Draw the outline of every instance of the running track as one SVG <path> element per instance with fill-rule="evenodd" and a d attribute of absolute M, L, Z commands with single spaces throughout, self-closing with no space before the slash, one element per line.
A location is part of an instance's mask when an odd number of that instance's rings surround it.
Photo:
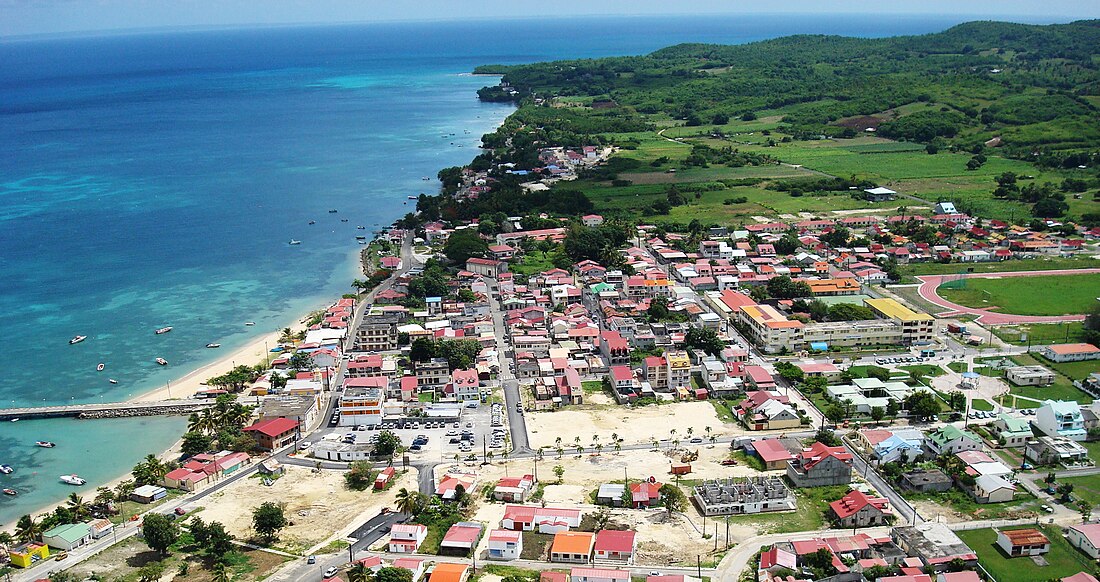
<path fill-rule="evenodd" d="M 945 279 L 956 279 L 959 275 L 929 275 L 916 277 L 921 283 L 917 291 L 923 299 L 946 310 L 935 315 L 942 317 L 948 317 L 963 314 L 978 315 L 976 321 L 981 324 L 998 325 L 1029 323 L 1052 323 L 1085 320 L 1085 315 L 1041 316 L 1030 316 L 999 313 L 991 311 L 995 306 L 984 308 L 972 308 L 956 304 L 941 297 L 935 292 Z M 968 274 L 967 277 L 987 278 L 1083 274 L 1100 273 L 1100 267 L 1089 269 L 1078 269 L 989 273 L 980 273 Z M 1041 293 L 1042 289 L 1036 289 L 1036 293 Z"/>

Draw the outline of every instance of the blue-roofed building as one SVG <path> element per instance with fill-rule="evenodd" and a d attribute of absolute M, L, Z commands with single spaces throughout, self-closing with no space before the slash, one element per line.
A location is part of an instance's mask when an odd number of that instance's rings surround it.
<path fill-rule="evenodd" d="M 924 435 L 916 429 L 902 429 L 893 431 L 892 435 L 874 446 L 873 455 L 882 462 L 899 462 L 908 463 L 920 458 L 923 454 L 923 447 Z"/>
<path fill-rule="evenodd" d="M 1076 441 L 1084 441 L 1088 435 L 1084 425 L 1084 419 L 1079 404 L 1074 401 L 1062 401 L 1046 400 L 1041 407 L 1037 409 L 1033 423 L 1045 435 L 1053 437 L 1060 436 Z"/>

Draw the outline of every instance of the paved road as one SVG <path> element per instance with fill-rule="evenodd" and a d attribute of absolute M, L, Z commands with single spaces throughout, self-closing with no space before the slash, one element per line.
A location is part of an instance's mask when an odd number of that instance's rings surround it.
<path fill-rule="evenodd" d="M 1030 316 L 1006 314 L 988 311 L 993 308 L 972 308 L 953 303 L 939 296 L 935 291 L 944 280 L 957 279 L 958 275 L 930 275 L 915 277 L 922 282 L 917 291 L 925 301 L 944 308 L 947 312 L 936 314 L 940 317 L 964 314 L 977 315 L 976 321 L 981 324 L 996 325 L 1026 323 L 1047 323 L 1084 320 L 1084 315 L 1043 316 Z M 967 277 L 988 278 L 1064 275 L 1100 273 L 1100 269 L 1072 269 L 1064 270 L 981 273 L 968 274 Z"/>
<path fill-rule="evenodd" d="M 513 354 L 509 345 L 502 307 L 495 293 L 491 291 L 489 299 L 494 325 L 494 333 L 497 339 L 497 347 L 500 370 L 498 376 L 504 393 L 505 403 L 504 407 L 508 417 L 509 428 L 512 447 L 512 454 L 527 453 L 533 452 L 529 445 L 529 440 L 524 417 L 521 410 L 522 400 L 518 383 L 512 371 L 514 363 Z M 494 280 L 490 280 L 491 285 L 495 290 L 498 283 Z"/>
<path fill-rule="evenodd" d="M 853 468 L 881 494 L 887 498 L 894 509 L 902 518 L 907 520 L 915 525 L 927 520 L 920 516 L 915 507 L 905 499 L 884 479 L 869 464 L 852 444 L 846 436 L 841 438 L 847 451 L 853 455 Z"/>

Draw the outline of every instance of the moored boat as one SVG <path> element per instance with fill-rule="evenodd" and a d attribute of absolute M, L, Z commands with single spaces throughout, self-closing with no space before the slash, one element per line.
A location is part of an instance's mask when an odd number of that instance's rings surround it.
<path fill-rule="evenodd" d="M 169 363 L 163 358 L 159 357 L 155 359 L 156 363 L 162 366 L 165 366 Z"/>
<path fill-rule="evenodd" d="M 116 379 L 112 378 L 110 378 L 109 381 L 109 383 L 113 384 L 117 384 L 118 382 Z"/>
<path fill-rule="evenodd" d="M 250 322 L 245 322 L 244 326 L 253 326 L 257 324 L 253 321 L 248 321 Z"/>
<path fill-rule="evenodd" d="M 300 245 L 301 243 L 301 241 L 296 239 L 291 239 L 288 244 L 291 245 Z"/>
<path fill-rule="evenodd" d="M 64 483 L 71 485 L 80 486 L 85 485 L 87 481 L 75 474 L 70 475 L 63 475 L 59 477 L 59 480 Z"/>
<path fill-rule="evenodd" d="M 35 445 L 44 448 L 52 448 L 56 446 L 56 444 L 52 442 L 48 441 L 36 441 Z"/>
<path fill-rule="evenodd" d="M 78 335 L 69 340 L 69 344 L 71 345 L 79 343 L 84 341 L 88 338 L 86 337 L 88 336 Z"/>
<path fill-rule="evenodd" d="M 310 225 L 315 225 L 316 223 L 316 221 L 315 220 L 311 220 L 307 223 Z"/>
<path fill-rule="evenodd" d="M 7 488 L 6 488 L 2 490 L 4 494 L 11 496 L 13 496 L 17 495 L 17 491 L 13 489 Z"/>
<path fill-rule="evenodd" d="M 105 364 L 103 363 L 99 363 L 96 368 L 98 372 L 99 371 L 103 371 L 105 367 Z"/>
<path fill-rule="evenodd" d="M 10 465 L 4 464 L 0 464 L 0 473 L 5 474 L 11 474 L 14 470 Z"/>
<path fill-rule="evenodd" d="M 417 196 L 413 196 L 409 195 L 411 196 L 407 196 L 407 199 L 412 200 L 417 200 L 418 198 Z"/>
<path fill-rule="evenodd" d="M 336 209 L 331 209 L 327 212 L 332 213 L 336 213 L 339 211 Z"/>
<path fill-rule="evenodd" d="M 170 326 L 166 326 L 155 330 L 155 334 L 160 335 L 160 334 L 164 334 L 172 331 L 174 327 Z"/>
<path fill-rule="evenodd" d="M 213 349 L 214 348 L 218 348 L 222 345 L 219 343 L 209 343 L 204 347 Z"/>

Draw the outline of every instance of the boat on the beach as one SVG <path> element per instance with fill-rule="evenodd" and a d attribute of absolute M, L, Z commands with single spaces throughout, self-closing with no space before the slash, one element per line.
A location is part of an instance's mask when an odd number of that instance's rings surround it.
<path fill-rule="evenodd" d="M 15 496 L 17 495 L 17 491 L 13 489 L 7 488 L 6 488 L 2 490 L 4 494 L 11 496 Z"/>
<path fill-rule="evenodd" d="M 244 326 L 252 326 L 256 325 L 256 323 L 252 321 L 248 321 L 250 322 L 245 322 Z"/>
<path fill-rule="evenodd" d="M 165 366 L 169 363 L 163 358 L 159 357 L 155 359 L 156 363 L 162 366 Z"/>
<path fill-rule="evenodd" d="M 63 475 L 59 477 L 60 481 L 66 484 L 72 485 L 79 486 L 85 485 L 87 481 L 75 474 L 70 475 Z"/>
<path fill-rule="evenodd" d="M 4 464 L 0 464 L 0 473 L 5 474 L 11 474 L 14 470 L 10 465 Z"/>
<path fill-rule="evenodd" d="M 364 239 L 362 239 L 357 241 L 359 245 L 364 245 L 368 244 L 366 240 Z"/>
<path fill-rule="evenodd" d="M 213 349 L 214 348 L 218 348 L 222 345 L 219 343 L 209 343 L 204 347 Z"/>
<path fill-rule="evenodd" d="M 56 447 L 56 444 L 52 442 L 48 441 L 36 441 L 35 445 L 44 448 L 52 448 Z"/>
<path fill-rule="evenodd" d="M 117 384 L 118 382 L 116 379 L 112 378 L 110 378 L 109 381 L 109 383 L 113 384 Z"/>
<path fill-rule="evenodd" d="M 105 364 L 103 363 L 99 363 L 96 368 L 98 372 L 99 371 L 103 371 L 105 367 Z"/>
<path fill-rule="evenodd" d="M 277 346 L 275 347 L 270 349 L 269 352 L 272 353 L 280 353 L 286 350 L 285 349 L 285 348 L 281 346 Z"/>
<path fill-rule="evenodd" d="M 78 335 L 69 340 L 69 344 L 71 345 L 79 343 L 84 341 L 88 338 L 86 337 L 88 336 Z"/>
<path fill-rule="evenodd" d="M 160 335 L 160 334 L 164 334 L 172 331 L 174 327 L 170 326 L 166 326 L 155 330 L 155 334 Z"/>
<path fill-rule="evenodd" d="M 301 240 L 291 239 L 288 244 L 291 245 L 299 245 L 301 244 Z"/>

